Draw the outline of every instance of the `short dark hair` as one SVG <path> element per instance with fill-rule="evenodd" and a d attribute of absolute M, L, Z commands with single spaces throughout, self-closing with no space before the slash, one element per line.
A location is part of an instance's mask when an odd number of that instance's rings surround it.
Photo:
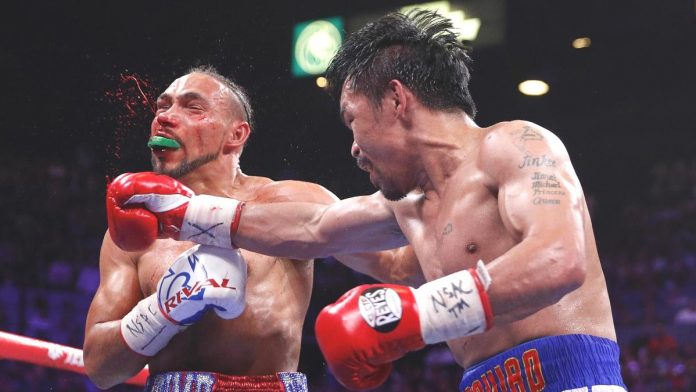
<path fill-rule="evenodd" d="M 349 87 L 356 91 L 366 95 L 375 106 L 379 106 L 390 80 L 397 79 L 414 92 L 416 96 L 426 107 L 442 110 L 461 109 L 473 118 L 476 113 L 476 108 L 468 88 L 470 77 L 469 65 L 471 61 L 467 48 L 460 42 L 452 31 L 451 21 L 432 11 L 416 10 L 404 14 L 400 13 L 390 13 L 368 24 L 350 36 L 342 45 L 328 67 L 326 76 L 328 81 L 329 94 L 339 99 L 344 82 L 348 79 Z"/>
<path fill-rule="evenodd" d="M 215 67 L 208 65 L 201 65 L 189 69 L 187 73 L 199 73 L 207 75 L 215 79 L 231 90 L 235 95 L 240 103 L 245 121 L 249 124 L 250 129 L 253 129 L 254 125 L 254 114 L 249 97 L 245 89 L 231 79 L 220 74 Z"/>

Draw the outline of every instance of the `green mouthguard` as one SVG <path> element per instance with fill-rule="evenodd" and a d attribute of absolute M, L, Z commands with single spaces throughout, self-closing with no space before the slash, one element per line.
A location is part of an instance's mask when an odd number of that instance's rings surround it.
<path fill-rule="evenodd" d="M 176 149 L 180 148 L 180 144 L 175 140 L 159 136 L 154 136 L 149 139 L 147 146 L 150 148 L 165 148 Z"/>

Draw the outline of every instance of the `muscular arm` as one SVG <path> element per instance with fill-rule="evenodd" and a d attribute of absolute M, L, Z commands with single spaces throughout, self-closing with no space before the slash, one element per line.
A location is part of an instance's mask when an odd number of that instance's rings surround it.
<path fill-rule="evenodd" d="M 381 251 L 406 246 L 407 242 L 400 229 L 389 204 L 379 193 L 368 196 L 355 197 L 328 204 L 309 202 L 258 203 L 247 203 L 242 214 L 237 232 L 233 238 L 235 245 L 253 251 L 275 256 L 308 259 L 344 254 Z"/>
<path fill-rule="evenodd" d="M 380 252 L 351 254 L 343 255 L 335 255 L 334 257 L 347 266 L 352 269 L 367 275 L 381 282 L 413 286 L 418 286 L 426 282 L 418 260 L 411 245 L 399 248 Z"/>
<path fill-rule="evenodd" d="M 565 295 L 581 286 L 584 281 L 586 268 L 585 250 L 586 246 L 586 206 L 582 190 L 567 153 L 560 140 L 553 134 L 532 124 L 518 121 L 508 124 L 506 129 L 492 132 L 484 143 L 481 158 L 481 166 L 492 178 L 498 190 L 499 211 L 508 230 L 521 239 L 518 244 L 487 265 L 493 281 L 489 294 L 496 321 L 502 323 L 518 320 L 555 303 Z"/>
<path fill-rule="evenodd" d="M 393 249 L 375 252 L 368 252 L 341 254 L 333 254 L 335 258 L 348 267 L 356 271 L 363 273 L 383 282 L 415 285 L 424 283 L 424 278 L 420 266 L 411 246 L 407 245 Z M 297 202 L 308 203 L 302 207 L 308 209 L 309 213 L 323 211 L 327 206 L 339 202 L 338 198 L 326 189 L 316 184 L 294 181 L 283 181 L 270 184 L 260 195 L 256 201 L 270 203 L 282 203 L 293 202 L 292 206 L 297 206 Z M 235 237 L 235 242 L 242 237 L 255 226 L 245 225 Z M 395 233 L 396 229 L 390 228 L 388 235 L 395 235 L 398 241 L 404 241 L 399 231 Z M 286 229 L 294 230 L 298 227 L 298 222 L 292 222 Z M 376 194 L 369 197 L 382 202 L 387 202 Z M 282 215 L 289 211 L 303 213 L 292 208 L 282 210 Z M 248 208 L 243 214 L 242 223 L 250 214 Z M 254 209 L 254 203 L 250 203 L 247 207 Z M 281 246 L 281 252 L 286 252 L 285 248 Z M 262 214 L 263 210 L 255 212 Z"/>
<path fill-rule="evenodd" d="M 146 365 L 147 358 L 135 353 L 126 346 L 121 336 L 120 321 L 143 297 L 139 284 L 135 263 L 128 254 L 120 250 L 112 241 L 107 232 L 103 242 L 100 257 L 100 285 L 91 304 L 87 316 L 84 347 L 84 361 L 87 374 L 94 383 L 101 388 L 107 388 L 122 382 L 134 375 Z"/>

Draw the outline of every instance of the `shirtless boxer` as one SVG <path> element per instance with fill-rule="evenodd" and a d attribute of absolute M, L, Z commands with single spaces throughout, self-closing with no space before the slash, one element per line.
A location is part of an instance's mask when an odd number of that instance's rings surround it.
<path fill-rule="evenodd" d="M 148 364 L 151 375 L 146 389 L 154 391 L 223 390 L 277 390 L 298 391 L 307 389 L 304 375 L 297 373 L 303 323 L 312 290 L 313 264 L 311 260 L 293 260 L 249 252 L 207 247 L 193 248 L 193 242 L 148 238 L 144 244 L 142 234 L 131 221 L 140 217 L 138 211 L 114 210 L 114 200 L 119 197 L 119 185 L 128 186 L 129 175 L 121 175 L 109 188 L 107 206 L 112 232 L 105 235 L 100 257 L 101 283 L 88 312 L 84 348 L 84 361 L 89 376 L 100 388 L 107 388 L 124 381 Z M 267 178 L 244 175 L 239 166 L 239 159 L 251 128 L 252 113 L 247 96 L 241 88 L 210 69 L 200 68 L 176 80 L 157 100 L 157 112 L 151 126 L 152 165 L 154 170 L 177 178 L 197 194 L 215 195 L 262 203 L 296 201 L 326 204 L 338 199 L 319 185 L 295 181 L 275 182 Z M 355 263 L 355 268 L 385 280 L 373 266 L 382 265 L 391 268 L 389 251 L 380 254 L 343 256 L 342 261 Z M 116 236 L 126 236 L 132 240 L 121 249 L 114 244 L 114 221 L 128 225 Z M 392 253 L 408 253 L 407 258 L 415 259 L 407 247 Z M 412 271 L 396 273 L 409 281 Z"/>
<path fill-rule="evenodd" d="M 428 283 L 416 288 L 384 284 L 358 286 L 322 311 L 316 322 L 316 334 L 327 363 L 342 384 L 353 390 L 375 388 L 388 377 L 391 362 L 428 344 L 446 341 L 464 372 L 460 391 L 624 391 L 610 304 L 583 192 L 564 145 L 553 133 L 533 123 L 517 120 L 482 128 L 474 124 L 475 107 L 468 90 L 468 55 L 449 30 L 449 22 L 433 13 L 419 12 L 407 15 L 390 14 L 356 32 L 342 45 L 326 76 L 340 98 L 341 117 L 353 134 L 352 154 L 380 193 L 347 199 L 327 206 L 309 203 L 246 204 L 241 215 L 233 214 L 241 202 L 230 199 L 204 199 L 180 195 L 175 180 L 162 178 L 158 188 L 142 186 L 133 194 L 142 195 L 139 206 L 150 210 L 156 218 L 179 227 L 160 234 L 187 237 L 192 235 L 188 225 L 210 228 L 215 237 L 198 238 L 200 242 L 230 247 L 234 245 L 268 254 L 306 258 L 361 251 L 374 251 L 412 244 Z M 177 209 L 164 208 L 158 199 L 177 200 Z M 232 224 L 212 227 L 226 218 Z"/>

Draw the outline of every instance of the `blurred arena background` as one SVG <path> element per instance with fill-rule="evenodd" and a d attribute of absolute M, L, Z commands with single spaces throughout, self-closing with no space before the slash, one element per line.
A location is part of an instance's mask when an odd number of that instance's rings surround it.
<path fill-rule="evenodd" d="M 0 95 L 0 296 L 0 330 L 81 348 L 86 310 L 98 283 L 98 252 L 106 226 L 103 203 L 106 182 L 121 172 L 149 170 L 149 152 L 145 145 L 152 113 L 139 92 L 155 96 L 192 65 L 210 64 L 248 88 L 257 116 L 257 123 L 241 163 L 246 174 L 317 182 L 342 197 L 374 192 L 365 175 L 357 169 L 349 153 L 351 134 L 340 124 L 337 106 L 317 84 L 317 76 L 294 77 L 291 59 L 294 30 L 299 23 L 336 17 L 348 33 L 371 19 L 414 1 L 303 1 L 247 2 L 28 2 L 3 4 L 0 16 L 0 72 L 3 80 Z M 533 121 L 555 132 L 565 141 L 591 204 L 593 221 L 610 292 L 622 357 L 624 378 L 631 391 L 696 391 L 696 80 L 696 2 L 689 0 L 541 1 L 467 0 L 450 2 L 452 10 L 463 10 L 463 20 L 479 19 L 478 37 L 472 40 L 474 64 L 472 91 L 479 110 L 478 125 L 519 118 Z M 355 285 L 370 280 L 329 259 L 316 262 L 315 287 L 305 329 L 299 370 L 308 374 L 311 391 L 342 390 L 327 372 L 312 333 L 317 311 Z M 443 346 L 433 346 L 402 359 L 383 391 L 453 391 L 462 373 Z M 0 391 L 96 391 L 85 376 L 0 359 Z M 527 79 L 544 80 L 550 88 L 544 96 L 527 96 L 518 92 L 518 84 Z M 136 391 L 136 387 L 118 386 L 113 391 Z"/>

